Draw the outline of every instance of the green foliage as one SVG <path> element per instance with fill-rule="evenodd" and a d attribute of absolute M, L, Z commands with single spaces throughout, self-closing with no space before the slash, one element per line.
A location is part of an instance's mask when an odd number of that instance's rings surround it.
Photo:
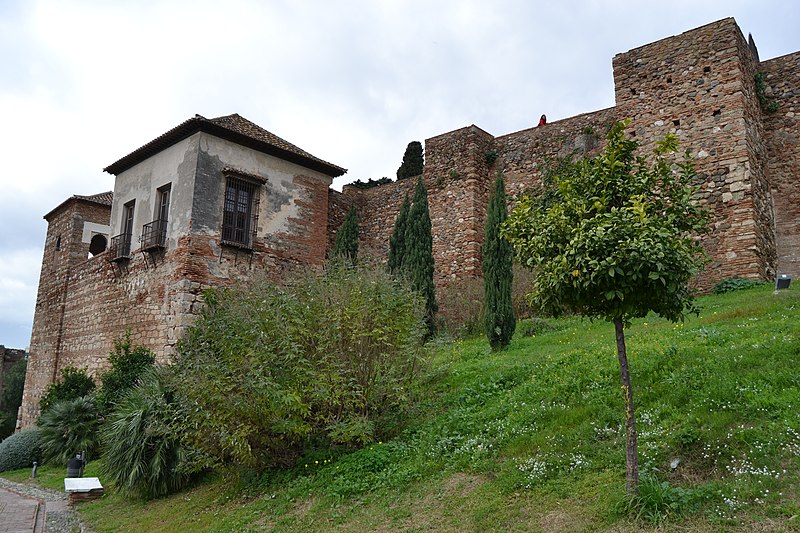
<path fill-rule="evenodd" d="M 95 383 L 87 373 L 85 369 L 78 369 L 74 367 L 68 366 L 61 370 L 61 380 L 48 386 L 40 401 L 40 408 L 42 413 L 56 403 L 66 400 L 71 400 L 80 398 L 89 395 L 95 388 Z"/>
<path fill-rule="evenodd" d="M 2 408 L 0 412 L 0 440 L 13 433 L 15 428 L 18 410 L 22 402 L 26 370 L 27 370 L 27 359 L 23 358 L 13 364 L 8 370 L 4 378 L 2 402 L 0 401 Z"/>
<path fill-rule="evenodd" d="M 759 280 L 740 278 L 726 278 L 715 285 L 712 291 L 716 294 L 721 294 L 754 287 L 767 285 L 769 283 Z"/>
<path fill-rule="evenodd" d="M 779 108 L 779 104 L 775 99 L 769 98 L 766 94 L 766 86 L 765 75 L 762 71 L 755 74 L 755 79 L 756 95 L 759 101 L 761 109 L 766 112 L 771 114 L 777 112 Z"/>
<path fill-rule="evenodd" d="M 401 269 L 405 252 L 405 235 L 410 208 L 410 203 L 408 194 L 406 193 L 404 200 L 394 224 L 393 232 L 390 238 L 390 245 L 388 257 L 388 268 L 389 272 L 396 275 L 400 274 Z"/>
<path fill-rule="evenodd" d="M 374 180 L 371 178 L 366 181 L 358 180 L 352 182 L 348 184 L 359 189 L 364 190 L 372 188 L 386 184 L 393 183 L 393 180 L 387 177 L 384 177 Z"/>
<path fill-rule="evenodd" d="M 507 202 L 503 177 L 499 175 L 495 183 L 495 189 L 491 195 L 487 212 L 483 250 L 483 269 L 485 292 L 484 330 L 493 351 L 503 350 L 510 342 L 516 327 L 516 319 L 512 302 L 513 260 L 513 251 L 509 242 L 500 237 L 500 228 L 507 218 Z"/>
<path fill-rule="evenodd" d="M 99 415 L 97 405 L 90 396 L 82 398 L 63 400 L 49 406 L 39 419 L 39 426 L 41 437 L 42 456 L 43 460 L 52 464 L 65 464 L 67 460 L 80 452 L 85 452 L 85 458 L 92 458 L 97 450 L 98 444 Z"/>
<path fill-rule="evenodd" d="M 707 498 L 706 491 L 698 489 L 690 489 L 671 485 L 668 481 L 661 481 L 653 475 L 647 475 L 642 478 L 638 494 L 627 501 L 626 510 L 629 515 L 633 516 L 636 520 L 641 520 L 656 525 L 669 520 L 673 520 L 685 514 L 696 511 L 702 501 Z"/>
<path fill-rule="evenodd" d="M 155 354 L 146 347 L 134 345 L 131 340 L 129 330 L 123 338 L 114 339 L 114 348 L 109 355 L 110 369 L 100 375 L 101 385 L 97 394 L 96 399 L 102 414 L 110 412 L 116 402 L 130 389 L 138 383 L 143 373 L 155 364 Z"/>
<path fill-rule="evenodd" d="M 673 162 L 669 156 L 677 150 L 677 138 L 671 134 L 656 143 L 652 165 L 644 157 L 635 155 L 639 142 L 624 139 L 625 123 L 618 123 L 609 131 L 605 151 L 592 158 L 565 165 L 563 173 L 554 179 L 560 198 L 544 211 L 528 198 L 521 199 L 502 230 L 525 265 L 537 268 L 532 300 L 546 312 L 557 315 L 566 311 L 592 318 L 604 318 L 614 323 L 623 397 L 626 440 L 627 492 L 635 495 L 638 485 L 637 431 L 624 328 L 634 318 L 646 316 L 651 311 L 671 321 L 683 320 L 687 313 L 696 311 L 689 282 L 702 266 L 706 257 L 700 242 L 695 237 L 707 228 L 707 212 L 693 201 L 693 166 L 688 158 L 673 172 Z"/>
<path fill-rule="evenodd" d="M 182 438 L 187 428 L 187 406 L 176 392 L 171 369 L 167 367 L 152 367 L 144 371 L 138 384 L 124 394 L 101 431 L 103 450 L 102 474 L 120 491 L 127 494 L 135 494 L 145 498 L 158 498 L 179 490 L 187 485 L 204 463 L 197 452 L 185 445 Z"/>
<path fill-rule="evenodd" d="M 0 472 L 23 468 L 31 468 L 34 461 L 40 461 L 40 432 L 38 428 L 29 428 L 13 434 L 4 439 L 0 444 Z"/>
<path fill-rule="evenodd" d="M 532 317 L 534 318 L 527 319 L 521 322 L 520 327 L 521 334 L 526 337 L 532 337 L 558 330 L 557 327 L 551 322 L 545 319 L 537 317 Z"/>
<path fill-rule="evenodd" d="M 182 530 L 246 531 L 273 530 L 302 531 L 325 527 L 353 531 L 422 527 L 446 531 L 539 530 L 548 519 L 555 529 L 618 531 L 720 531 L 749 529 L 796 530 L 799 511 L 795 498 L 800 470 L 800 426 L 796 412 L 800 401 L 800 292 L 786 290 L 775 296 L 770 286 L 699 298 L 703 314 L 676 325 L 653 316 L 634 320 L 628 330 L 630 348 L 635 355 L 640 454 L 645 472 L 657 472 L 660 480 L 693 493 L 682 513 L 670 511 L 665 524 L 655 527 L 628 514 L 619 470 L 624 461 L 619 445 L 624 436 L 619 408 L 619 375 L 607 323 L 570 317 L 547 320 L 555 330 L 531 338 L 516 337 L 508 350 L 488 358 L 485 338 L 429 342 L 430 372 L 413 390 L 423 400 L 416 405 L 413 419 L 390 439 L 356 450 L 314 448 L 290 470 L 269 470 L 239 486 L 230 476 L 216 476 L 191 491 L 142 505 L 113 495 L 81 505 L 81 514 L 95 531 Z M 725 342 L 707 345 L 700 331 L 703 327 Z M 28 478 L 30 469 L 13 473 L 19 481 Z M 674 458 L 681 459 L 676 469 L 670 466 Z"/>
<path fill-rule="evenodd" d="M 609 132 L 607 149 L 596 157 L 569 165 L 555 180 L 561 199 L 543 212 L 531 198 L 524 198 L 518 203 L 502 230 L 525 265 L 538 268 L 534 286 L 533 301 L 546 311 L 555 314 L 572 311 L 591 317 L 620 318 L 625 321 L 646 315 L 651 310 L 670 320 L 678 320 L 694 309 L 688 283 L 702 265 L 705 258 L 701 245 L 692 237 L 706 228 L 706 212 L 693 203 L 693 190 L 690 185 L 694 173 L 690 161 L 684 161 L 677 173 L 672 171 L 672 161 L 666 156 L 677 149 L 676 137 L 670 135 L 656 144 L 654 163 L 650 167 L 644 158 L 633 155 L 639 143 L 624 138 L 624 124 L 619 123 Z"/>
<path fill-rule="evenodd" d="M 207 307 L 181 343 L 176 367 L 179 391 L 195 408 L 190 413 L 189 442 L 217 462 L 231 461 L 258 469 L 270 466 L 292 464 L 304 446 L 315 440 L 353 446 L 373 441 L 387 431 L 393 418 L 409 400 L 406 391 L 417 373 L 422 314 L 418 297 L 385 274 L 358 268 L 329 268 L 325 275 L 304 277 L 281 289 L 264 280 L 241 288 L 210 290 L 206 295 Z"/>
<path fill-rule="evenodd" d="M 401 165 L 397 171 L 397 179 L 399 180 L 418 176 L 422 175 L 424 165 L 423 148 L 420 142 L 416 141 L 412 141 L 408 145 L 405 151 Z"/>
<path fill-rule="evenodd" d="M 359 229 L 355 207 L 351 207 L 342 225 L 337 232 L 332 253 L 332 257 L 340 259 L 353 266 L 357 261 L 358 249 Z"/>
<path fill-rule="evenodd" d="M 409 211 L 404 238 L 404 253 L 402 257 L 401 272 L 408 281 L 412 289 L 419 292 L 425 300 L 426 320 L 429 336 L 435 332 L 435 315 L 438 309 L 435 296 L 435 288 L 433 280 L 434 266 L 431 225 L 428 203 L 427 192 L 421 176 L 417 181 L 412 205 Z"/>
<path fill-rule="evenodd" d="M 484 282 L 479 278 L 470 277 L 461 279 L 452 280 L 438 292 L 438 299 L 443 310 L 437 315 L 440 328 L 446 331 L 454 337 L 463 337 L 479 335 L 483 332 Z"/>
<path fill-rule="evenodd" d="M 487 166 L 492 166 L 496 160 L 497 160 L 498 156 L 497 152 L 494 150 L 487 150 L 484 155 Z"/>

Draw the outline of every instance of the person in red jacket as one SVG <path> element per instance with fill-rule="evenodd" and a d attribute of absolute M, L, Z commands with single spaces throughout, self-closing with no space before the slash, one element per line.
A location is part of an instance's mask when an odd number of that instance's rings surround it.
<path fill-rule="evenodd" d="M 538 126 L 542 126 L 546 125 L 547 121 L 546 115 L 544 114 L 542 114 L 539 121 Z"/>

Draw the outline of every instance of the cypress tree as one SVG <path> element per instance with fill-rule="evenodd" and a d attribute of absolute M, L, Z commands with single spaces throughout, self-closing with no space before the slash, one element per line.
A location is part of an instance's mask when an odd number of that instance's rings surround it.
<path fill-rule="evenodd" d="M 405 234 L 410 208 L 410 203 L 408 193 L 406 193 L 404 201 L 401 206 L 399 213 L 395 221 L 393 232 L 390 238 L 389 244 L 390 244 L 388 260 L 388 269 L 391 274 L 399 274 L 402 264 L 403 258 L 405 251 Z"/>
<path fill-rule="evenodd" d="M 512 272 L 513 250 L 511 244 L 499 235 L 499 227 L 508 217 L 506 197 L 503 178 L 501 174 L 496 180 L 495 189 L 490 200 L 487 213 L 483 251 L 483 268 L 485 295 L 484 306 L 484 330 L 493 351 L 501 350 L 507 347 L 511 340 L 516 326 L 516 319 L 512 303 Z"/>
<path fill-rule="evenodd" d="M 404 237 L 405 250 L 403 255 L 401 271 L 408 280 L 412 288 L 422 294 L 426 303 L 426 322 L 431 336 L 435 331 L 434 317 L 438 308 L 435 298 L 435 288 L 433 280 L 434 266 L 434 260 L 432 250 L 432 235 L 426 188 L 421 177 L 417 180 L 413 202 L 410 208 Z"/>
<path fill-rule="evenodd" d="M 423 150 L 421 143 L 417 141 L 413 141 L 408 144 L 404 154 L 402 163 L 397 172 L 397 176 L 398 180 L 418 176 L 422 174 L 424 165 Z"/>
<path fill-rule="evenodd" d="M 340 258 L 350 264 L 354 266 L 357 260 L 359 230 L 355 207 L 351 207 L 346 216 L 345 220 L 337 233 L 332 254 L 332 256 Z"/>

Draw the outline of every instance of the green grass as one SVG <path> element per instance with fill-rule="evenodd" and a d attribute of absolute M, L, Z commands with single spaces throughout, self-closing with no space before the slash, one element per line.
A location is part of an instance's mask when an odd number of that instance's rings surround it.
<path fill-rule="evenodd" d="M 417 392 L 420 400 L 405 431 L 393 439 L 353 452 L 316 452 L 305 457 L 295 469 L 241 478 L 216 476 L 183 493 L 151 502 L 126 499 L 112 492 L 99 501 L 81 504 L 79 510 L 95 531 L 245 531 L 396 530 L 495 531 L 692 530 L 800 530 L 800 316 L 800 293 L 761 287 L 701 299 L 702 315 L 678 325 L 650 317 L 636 321 L 628 331 L 628 345 L 637 413 L 640 463 L 644 480 L 640 497 L 631 502 L 624 497 L 625 465 L 621 395 L 612 324 L 575 319 L 548 320 L 552 328 L 536 326 L 536 336 L 517 336 L 507 351 L 492 355 L 484 339 L 448 341 L 441 339 L 432 345 L 429 377 Z M 61 473 L 44 469 L 38 481 L 46 486 L 55 486 Z M 29 477 L 29 470 L 2 474 L 12 479 Z"/>

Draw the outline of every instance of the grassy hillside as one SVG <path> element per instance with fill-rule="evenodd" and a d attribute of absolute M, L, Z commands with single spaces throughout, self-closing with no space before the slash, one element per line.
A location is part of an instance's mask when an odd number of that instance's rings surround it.
<path fill-rule="evenodd" d="M 800 529 L 800 293 L 794 289 L 777 294 L 768 287 L 703 298 L 701 316 L 677 325 L 653 318 L 638 320 L 628 331 L 643 480 L 641 497 L 631 505 L 624 497 L 625 467 L 621 395 L 612 324 L 573 318 L 522 323 L 509 351 L 491 355 L 484 340 L 440 341 L 430 352 L 430 376 L 417 393 L 421 400 L 409 426 L 396 438 L 353 453 L 307 455 L 297 468 L 234 481 L 224 476 L 209 479 L 190 491 L 149 503 L 127 500 L 112 493 L 100 501 L 80 505 L 81 514 L 96 531 L 174 531 L 467 530 L 569 531 L 658 529 L 703 531 Z M 61 471 L 45 471 L 45 485 L 53 477 Z"/>

